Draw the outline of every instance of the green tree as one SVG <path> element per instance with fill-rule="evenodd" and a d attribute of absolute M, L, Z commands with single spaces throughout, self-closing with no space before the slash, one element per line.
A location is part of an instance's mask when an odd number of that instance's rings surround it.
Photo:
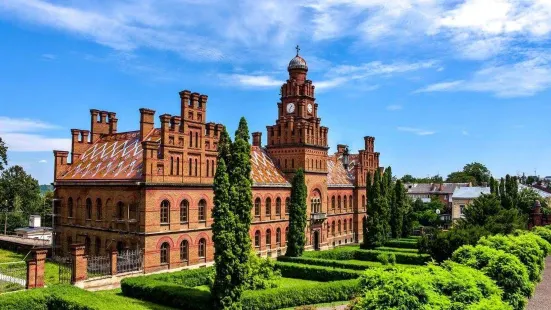
<path fill-rule="evenodd" d="M 215 309 L 238 309 L 240 304 L 241 288 L 241 284 L 235 276 L 239 269 L 239 260 L 236 251 L 236 219 L 230 207 L 230 182 L 225 160 L 229 158 L 229 146 L 231 142 L 224 127 L 218 145 L 218 151 L 217 166 L 213 185 L 214 189 L 214 207 L 212 213 L 213 220 L 212 229 L 213 239 L 214 243 L 215 277 L 212 289 L 212 293 L 215 305 Z"/>
<path fill-rule="evenodd" d="M 468 175 L 473 176 L 476 180 L 476 185 L 481 185 L 484 183 L 488 183 L 490 179 L 491 174 L 489 170 L 486 166 L 482 164 L 477 162 L 473 162 L 464 166 L 463 171 L 464 172 Z"/>
<path fill-rule="evenodd" d="M 392 238 L 397 238 L 402 235 L 402 231 L 405 211 L 406 197 L 406 192 L 401 180 L 398 180 L 394 187 L 394 193 L 390 219 L 391 231 Z"/>
<path fill-rule="evenodd" d="M 407 237 L 412 233 L 414 226 L 415 216 L 413 210 L 413 201 L 410 197 L 406 195 L 405 198 L 403 208 L 403 216 L 401 234 L 402 237 Z"/>
<path fill-rule="evenodd" d="M 393 185 L 394 185 L 392 174 L 392 170 L 390 166 L 385 169 L 382 180 L 381 185 L 381 191 L 386 199 L 386 203 L 381 206 L 381 213 L 383 217 L 384 233 L 385 236 L 388 236 L 392 234 L 391 222 L 392 220 L 392 212 L 391 210 L 394 199 L 394 189 Z"/>
<path fill-rule="evenodd" d="M 0 204 L 2 211 L 9 212 L 8 223 L 8 231 L 12 232 L 17 227 L 25 226 L 30 214 L 41 214 L 41 210 L 43 205 L 43 200 L 40 191 L 38 181 L 26 173 L 22 167 L 15 165 L 3 171 L 0 177 Z"/>
<path fill-rule="evenodd" d="M 367 210 L 368 219 L 367 220 L 368 233 L 366 242 L 364 243 L 364 247 L 368 248 L 372 248 L 384 245 L 386 238 L 384 210 L 388 207 L 387 197 L 383 195 L 381 183 L 384 181 L 380 174 L 379 170 L 375 170 L 375 175 L 373 179 L 373 183 L 370 187 L 371 191 L 367 193 L 370 203 Z"/>
<path fill-rule="evenodd" d="M 242 286 L 251 276 L 252 269 L 249 264 L 252 248 L 249 232 L 252 218 L 251 215 L 251 210 L 253 206 L 251 186 L 252 186 L 251 173 L 251 161 L 248 126 L 245 118 L 241 118 L 238 128 L 235 134 L 235 141 L 231 145 L 230 149 L 231 153 L 231 163 L 228 168 L 230 175 L 230 202 L 231 212 L 234 213 L 236 225 L 235 230 L 235 254 L 239 262 L 238 267 L 232 276 L 232 280 Z"/>
<path fill-rule="evenodd" d="M 5 143 L 0 136 L 0 171 L 4 170 L 7 165 L 7 152 L 8 148 L 5 144 Z"/>
<path fill-rule="evenodd" d="M 524 188 L 518 193 L 517 205 L 517 209 L 524 214 L 530 214 L 535 203 L 537 199 L 541 204 L 542 208 L 546 209 L 549 207 L 546 200 L 537 193 L 534 189 L 530 188 Z"/>
<path fill-rule="evenodd" d="M 498 213 L 502 208 L 499 199 L 494 195 L 483 194 L 477 198 L 473 200 L 473 202 L 464 209 L 463 213 L 465 217 L 460 220 L 459 224 L 466 226 L 484 226 L 489 217 Z"/>
<path fill-rule="evenodd" d="M 416 183 L 416 178 L 415 178 L 411 175 L 408 174 L 404 175 L 401 179 L 402 182 L 406 184 L 409 183 Z"/>
<path fill-rule="evenodd" d="M 457 172 L 453 172 L 449 174 L 446 180 L 446 182 L 457 183 L 468 183 L 477 184 L 477 180 L 474 176 L 470 175 L 463 171 L 459 171 Z"/>
<path fill-rule="evenodd" d="M 289 220 L 289 230 L 286 256 L 296 257 L 301 256 L 304 250 L 305 243 L 306 213 L 307 207 L 306 205 L 307 189 L 305 181 L 304 173 L 302 169 L 298 169 L 298 170 L 293 178 L 292 183 Z"/>

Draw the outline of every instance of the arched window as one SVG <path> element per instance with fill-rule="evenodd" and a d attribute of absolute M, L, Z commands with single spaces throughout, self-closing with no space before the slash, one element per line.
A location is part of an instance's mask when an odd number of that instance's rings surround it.
<path fill-rule="evenodd" d="M 342 207 L 341 204 L 341 196 L 339 195 L 337 199 L 338 212 L 341 213 L 342 209 L 340 208 Z"/>
<path fill-rule="evenodd" d="M 332 196 L 331 201 L 331 209 L 334 213 L 335 209 L 335 196 Z"/>
<path fill-rule="evenodd" d="M 331 227 L 332 225 L 331 230 L 333 237 L 335 234 L 335 223 L 333 220 Z"/>
<path fill-rule="evenodd" d="M 206 201 L 203 199 L 199 201 L 198 210 L 198 220 L 201 221 L 206 221 L 206 209 L 207 209 L 206 205 Z"/>
<path fill-rule="evenodd" d="M 170 246 L 168 242 L 163 242 L 160 249 L 160 263 L 163 264 L 168 264 L 169 260 L 170 248 Z"/>
<path fill-rule="evenodd" d="M 72 197 L 69 197 L 68 200 L 67 204 L 68 206 L 68 217 L 72 218 L 73 216 L 73 211 L 74 207 L 73 205 L 73 201 Z"/>
<path fill-rule="evenodd" d="M 117 204 L 117 217 L 119 220 L 123 220 L 125 217 L 124 206 L 123 202 L 119 201 Z"/>
<path fill-rule="evenodd" d="M 96 237 L 95 240 L 95 255 L 100 255 L 101 247 L 101 241 L 100 237 Z"/>
<path fill-rule="evenodd" d="M 192 147 L 193 145 L 193 132 L 190 131 L 189 143 L 189 147 Z M 190 161 L 191 163 L 191 160 Z"/>
<path fill-rule="evenodd" d="M 288 196 L 285 201 L 285 214 L 289 214 L 289 211 L 290 199 Z"/>
<path fill-rule="evenodd" d="M 206 241 L 203 237 L 199 242 L 198 254 L 199 258 L 205 258 L 206 256 Z"/>
<path fill-rule="evenodd" d="M 352 212 L 353 210 L 353 197 L 351 196 L 349 196 L 349 206 L 351 210 Z"/>
<path fill-rule="evenodd" d="M 278 247 L 281 246 L 281 230 L 282 229 L 278 228 L 276 230 L 276 244 Z"/>
<path fill-rule="evenodd" d="M 256 231 L 255 232 L 254 242 L 255 248 L 260 248 L 260 241 L 261 243 L 260 237 L 261 239 L 260 235 L 260 231 L 258 230 Z"/>
<path fill-rule="evenodd" d="M 90 198 L 87 198 L 86 201 L 86 219 L 89 220 L 92 218 L 92 202 Z"/>
<path fill-rule="evenodd" d="M 331 226 L 329 223 L 327 226 L 327 235 L 329 238 Z"/>
<path fill-rule="evenodd" d="M 96 203 L 96 219 L 98 220 L 102 220 L 103 213 L 102 210 L 102 202 L 100 198 L 97 198 Z"/>
<path fill-rule="evenodd" d="M 198 145 L 198 140 L 199 140 L 198 136 L 198 132 L 195 132 L 195 146 L 197 149 Z"/>
<path fill-rule="evenodd" d="M 341 235 L 342 231 L 341 230 L 341 220 L 338 220 L 338 235 Z"/>
<path fill-rule="evenodd" d="M 271 230 L 269 229 L 267 229 L 265 238 L 266 244 L 266 246 L 270 246 L 271 244 Z"/>
<path fill-rule="evenodd" d="M 345 196 L 343 197 L 344 211 L 347 212 L 348 206 L 347 201 L 347 197 Z"/>
<path fill-rule="evenodd" d="M 352 219 L 349 219 L 349 229 L 351 233 L 353 230 Z"/>
<path fill-rule="evenodd" d="M 362 195 L 362 206 L 364 211 L 366 210 L 366 206 L 365 195 Z"/>
<path fill-rule="evenodd" d="M 267 217 L 270 217 L 271 215 L 271 198 L 267 197 L 269 198 L 266 198 L 265 205 L 265 213 Z"/>
<path fill-rule="evenodd" d="M 344 232 L 346 235 L 347 231 L 347 220 L 344 220 Z"/>
<path fill-rule="evenodd" d="M 188 201 L 184 199 L 181 203 L 180 206 L 180 222 L 184 223 L 187 222 L 188 222 L 189 206 L 189 202 Z"/>
<path fill-rule="evenodd" d="M 260 215 L 260 208 L 261 202 L 260 198 L 256 198 L 255 200 L 254 209 L 254 213 L 255 217 L 259 217 Z"/>
<path fill-rule="evenodd" d="M 188 241 L 187 240 L 183 240 L 180 244 L 180 259 L 182 262 L 186 262 L 188 261 L 189 253 Z"/>
<path fill-rule="evenodd" d="M 285 240 L 286 238 L 285 243 L 286 245 L 288 241 L 288 239 L 289 227 L 287 226 L 285 229 Z"/>
<path fill-rule="evenodd" d="M 277 216 L 281 215 L 281 199 L 282 198 L 278 197 L 276 199 L 276 206 L 275 213 Z"/>
<path fill-rule="evenodd" d="M 169 217 L 170 203 L 168 200 L 164 200 L 161 202 L 160 211 L 160 220 L 161 224 L 168 224 L 169 222 Z"/>

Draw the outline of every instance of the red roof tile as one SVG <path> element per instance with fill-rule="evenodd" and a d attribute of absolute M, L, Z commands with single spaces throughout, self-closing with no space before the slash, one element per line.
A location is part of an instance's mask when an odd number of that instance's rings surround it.
<path fill-rule="evenodd" d="M 336 186 L 353 186 L 354 176 L 352 172 L 353 162 L 351 161 L 347 171 L 342 164 L 341 157 L 338 157 L 335 155 L 328 157 L 327 163 L 328 171 L 327 183 L 330 187 L 331 185 Z"/>
<path fill-rule="evenodd" d="M 286 179 L 283 174 L 275 165 L 271 159 L 265 151 L 261 148 L 256 146 L 251 146 L 251 154 L 252 174 L 253 186 L 271 185 L 269 186 L 277 185 L 290 186 L 290 183 Z"/>

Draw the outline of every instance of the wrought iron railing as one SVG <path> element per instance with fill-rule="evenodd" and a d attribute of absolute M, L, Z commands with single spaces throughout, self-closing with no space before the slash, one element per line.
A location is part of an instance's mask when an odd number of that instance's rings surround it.
<path fill-rule="evenodd" d="M 134 250 L 124 250 L 118 253 L 117 260 L 117 273 L 123 273 L 143 270 L 143 253 L 139 248 Z"/>
<path fill-rule="evenodd" d="M 111 274 L 111 256 L 89 256 L 87 262 L 87 270 L 88 278 L 93 278 L 97 277 L 110 276 Z"/>
<path fill-rule="evenodd" d="M 20 261 L 16 262 L 0 263 L 0 293 L 8 292 L 13 291 L 24 289 L 26 285 L 27 271 L 27 266 L 25 261 Z"/>

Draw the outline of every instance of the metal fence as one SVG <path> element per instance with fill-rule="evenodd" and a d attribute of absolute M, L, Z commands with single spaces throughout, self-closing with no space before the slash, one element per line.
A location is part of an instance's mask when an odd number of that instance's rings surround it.
<path fill-rule="evenodd" d="M 17 290 L 24 289 L 26 285 L 27 271 L 27 265 L 25 261 L 17 261 L 19 262 L 0 263 L 0 293 L 8 292 Z"/>
<path fill-rule="evenodd" d="M 117 260 L 117 273 L 123 273 L 143 270 L 143 253 L 139 248 L 134 250 L 124 250 L 118 253 Z"/>
<path fill-rule="evenodd" d="M 54 256 L 47 259 L 47 263 L 54 272 L 52 274 L 52 282 L 55 283 L 67 284 L 71 283 L 73 268 L 73 261 L 71 257 Z"/>
<path fill-rule="evenodd" d="M 111 274 L 111 256 L 89 256 L 87 262 L 87 274 L 89 279 L 97 277 L 110 276 Z"/>

